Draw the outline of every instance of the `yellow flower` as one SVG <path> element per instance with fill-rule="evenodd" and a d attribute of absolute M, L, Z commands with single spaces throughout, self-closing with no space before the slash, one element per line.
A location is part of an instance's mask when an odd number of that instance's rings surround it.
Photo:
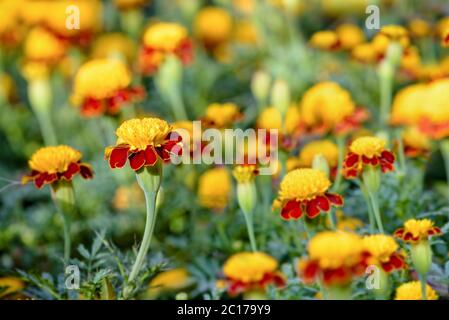
<path fill-rule="evenodd" d="M 360 27 L 356 25 L 347 23 L 340 25 L 336 28 L 336 33 L 338 37 L 340 44 L 341 48 L 345 50 L 349 50 L 357 46 L 365 41 L 365 37 L 363 32 Z"/>
<path fill-rule="evenodd" d="M 238 43 L 253 45 L 258 43 L 259 39 L 257 29 L 254 24 L 249 20 L 241 20 L 236 22 L 234 26 L 234 30 L 232 40 Z"/>
<path fill-rule="evenodd" d="M 340 45 L 339 39 L 337 33 L 333 31 L 327 30 L 325 31 L 319 31 L 313 34 L 310 40 L 310 42 L 311 46 L 320 49 L 325 50 L 329 50 L 338 49 Z"/>
<path fill-rule="evenodd" d="M 91 98 L 99 100 L 105 99 L 113 96 L 120 90 L 129 86 L 131 82 L 131 76 L 125 64 L 117 60 L 111 59 L 95 59 L 84 64 L 78 71 L 75 77 L 74 84 L 74 98 L 75 102 L 80 102 L 86 98 Z"/>
<path fill-rule="evenodd" d="M 411 282 L 405 283 L 401 285 L 396 289 L 395 300 L 422 300 L 421 282 L 417 281 L 413 281 Z M 426 283 L 426 295 L 428 300 L 438 300 L 438 296 L 436 292 Z"/>
<path fill-rule="evenodd" d="M 71 163 L 77 163 L 81 158 L 81 153 L 78 151 L 68 146 L 64 145 L 48 147 L 42 148 L 33 154 L 29 161 L 29 165 L 31 169 L 40 172 L 55 173 L 59 172 L 60 173 L 67 171 L 68 168 Z"/>
<path fill-rule="evenodd" d="M 360 156 L 364 156 L 370 159 L 374 157 L 380 157 L 383 150 L 385 150 L 385 140 L 377 137 L 371 136 L 362 137 L 358 138 L 352 142 L 349 148 L 351 152 L 352 152 Z"/>
<path fill-rule="evenodd" d="M 280 112 L 277 108 L 273 107 L 269 107 L 264 109 L 260 114 L 257 120 L 257 127 L 261 129 L 272 130 L 277 129 L 281 133 L 293 134 L 298 128 L 300 123 L 300 117 L 299 108 L 295 105 L 291 105 L 287 110 L 285 118 L 285 126 L 282 125 L 282 117 Z"/>
<path fill-rule="evenodd" d="M 206 48 L 212 48 L 227 41 L 231 38 L 233 23 L 231 15 L 226 10 L 219 7 L 214 7 L 210 6 L 201 9 L 195 18 L 194 27 L 196 36 L 205 44 Z"/>
<path fill-rule="evenodd" d="M 223 269 L 224 274 L 227 278 L 247 284 L 248 283 L 256 283 L 261 281 L 266 274 L 275 272 L 278 266 L 277 260 L 266 254 L 261 252 L 243 252 L 232 255 L 224 264 Z"/>
<path fill-rule="evenodd" d="M 370 43 L 363 43 L 354 47 L 351 52 L 352 57 L 356 60 L 363 63 L 373 63 L 377 61 L 378 56 L 373 45 Z"/>
<path fill-rule="evenodd" d="M 339 152 L 336 144 L 329 140 L 319 140 L 310 142 L 303 147 L 299 155 L 299 160 L 302 165 L 306 167 L 311 167 L 314 157 L 318 154 L 322 154 L 325 158 L 331 168 L 336 167 L 338 163 L 338 156 Z"/>
<path fill-rule="evenodd" d="M 160 294 L 165 292 L 169 292 L 178 291 L 183 289 L 191 285 L 193 281 L 188 272 L 185 268 L 175 268 L 175 269 L 164 271 L 158 274 L 150 281 L 146 295 L 149 298 L 156 298 Z"/>
<path fill-rule="evenodd" d="M 141 119 L 131 119 L 122 123 L 116 131 L 118 145 L 123 144 L 129 144 L 130 150 L 145 150 L 150 145 L 156 147 L 161 146 L 166 141 L 167 135 L 171 132 L 172 128 L 166 121 L 158 118 L 145 118 Z"/>
<path fill-rule="evenodd" d="M 0 280 L 0 298 L 4 297 L 8 295 L 22 290 L 25 286 L 24 282 L 18 278 L 14 277 L 6 276 L 8 277 L 1 277 Z"/>
<path fill-rule="evenodd" d="M 366 251 L 370 253 L 371 257 L 382 263 L 389 261 L 391 255 L 397 251 L 399 247 L 393 237 L 381 234 L 377 234 L 375 235 L 371 235 L 363 237 L 363 245 Z"/>
<path fill-rule="evenodd" d="M 422 117 L 425 104 L 428 103 L 428 99 L 427 94 L 428 86 L 424 84 L 413 84 L 402 89 L 397 93 L 394 99 L 392 107 L 391 118 L 391 123 L 397 125 L 399 124 L 404 125 L 413 125 L 417 124 Z"/>
<path fill-rule="evenodd" d="M 206 108 L 206 112 L 204 118 L 206 124 L 215 127 L 221 128 L 225 128 L 233 124 L 237 120 L 242 116 L 239 110 L 237 105 L 233 103 L 222 103 L 224 104 L 217 103 L 213 103 Z"/>
<path fill-rule="evenodd" d="M 146 47 L 160 50 L 168 52 L 172 52 L 179 47 L 179 46 L 188 36 L 188 32 L 186 28 L 176 23 L 159 22 L 151 25 L 145 32 L 143 38 L 143 42 Z"/>
<path fill-rule="evenodd" d="M 321 126 L 328 130 L 332 129 L 346 118 L 354 113 L 356 107 L 348 91 L 347 91 L 334 82 L 321 82 L 306 91 L 302 99 L 300 106 L 300 112 L 303 122 L 310 127 L 319 127 Z"/>
<path fill-rule="evenodd" d="M 326 14 L 334 16 L 355 14 L 358 15 L 364 15 L 366 7 L 370 4 L 370 0 L 347 0 L 343 1 L 339 0 L 320 0 L 320 6 Z"/>
<path fill-rule="evenodd" d="M 404 48 L 408 47 L 410 43 L 410 40 L 408 36 L 408 31 L 404 27 L 397 25 L 389 25 L 382 27 L 378 34 L 374 38 L 372 41 L 374 47 L 378 54 L 386 54 L 387 49 L 391 42 L 395 42 L 400 44 Z"/>
<path fill-rule="evenodd" d="M 282 201 L 295 200 L 300 201 L 313 199 L 318 195 L 323 194 L 327 191 L 331 184 L 329 180 L 322 171 L 308 168 L 297 169 L 290 172 L 285 176 L 280 185 L 279 198 Z"/>
<path fill-rule="evenodd" d="M 16 90 L 16 86 L 12 77 L 9 75 L 5 73 L 0 73 L 0 100 L 1 102 L 3 98 L 5 101 L 12 102 L 17 98 Z"/>
<path fill-rule="evenodd" d="M 238 183 L 244 183 L 252 181 L 258 173 L 258 170 L 256 165 L 238 165 L 234 167 L 233 171 L 233 175 L 235 179 L 236 179 Z"/>
<path fill-rule="evenodd" d="M 53 64 L 57 62 L 65 55 L 66 51 L 66 46 L 54 35 L 43 28 L 37 27 L 32 29 L 25 40 L 24 49 L 24 55 L 27 61 L 29 61 L 47 64 Z"/>
<path fill-rule="evenodd" d="M 235 8 L 239 11 L 245 14 L 248 14 L 252 12 L 255 6 L 255 0 L 232 0 L 232 4 L 234 8 Z"/>
<path fill-rule="evenodd" d="M 230 176 L 228 172 L 225 168 L 215 168 L 207 171 L 201 175 L 199 179 L 198 192 L 198 197 L 200 205 L 207 208 L 212 209 L 221 210 L 225 208 L 228 204 L 231 192 L 231 180 Z"/>
<path fill-rule="evenodd" d="M 337 220 L 336 226 L 337 230 L 344 231 L 348 232 L 355 231 L 360 228 L 362 228 L 364 224 L 362 220 L 355 218 L 349 217 L 345 217 Z"/>
<path fill-rule="evenodd" d="M 439 37 L 443 37 L 444 33 L 449 29 L 449 17 L 442 18 L 444 19 L 439 20 L 436 26 L 436 32 Z"/>
<path fill-rule="evenodd" d="M 429 219 L 422 219 L 418 220 L 414 219 L 410 219 L 405 222 L 403 227 L 396 230 L 394 234 L 396 237 L 401 239 L 406 242 L 410 242 L 414 243 L 418 242 L 422 240 L 427 240 L 429 236 L 440 235 L 443 233 L 439 227 L 434 226 L 434 222 Z"/>
<path fill-rule="evenodd" d="M 428 22 L 422 19 L 413 19 L 409 22 L 408 27 L 411 34 L 414 37 L 420 38 L 429 35 L 431 28 Z"/>
<path fill-rule="evenodd" d="M 412 157 L 420 155 L 426 155 L 431 148 L 431 140 L 421 131 L 416 127 L 409 127 L 402 133 L 402 137 L 404 148 L 405 154 Z"/>
<path fill-rule="evenodd" d="M 118 58 L 123 58 L 128 62 L 132 62 L 136 55 L 136 45 L 132 39 L 121 33 L 109 33 L 101 36 L 96 40 L 93 46 L 91 56 L 95 59 Z"/>
<path fill-rule="evenodd" d="M 339 232 L 326 231 L 324 232 L 320 232 L 311 239 L 308 246 L 309 258 L 318 262 L 320 268 L 325 269 L 335 269 L 346 266 L 351 266 L 358 261 L 364 249 L 363 244 L 360 237 L 356 234 L 344 232 Z"/>

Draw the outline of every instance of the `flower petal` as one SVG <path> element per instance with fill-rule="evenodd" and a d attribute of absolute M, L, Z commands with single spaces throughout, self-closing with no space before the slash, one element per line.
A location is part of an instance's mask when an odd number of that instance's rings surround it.
<path fill-rule="evenodd" d="M 142 168 L 145 164 L 146 160 L 145 151 L 141 151 L 131 154 L 130 159 L 129 157 L 130 163 L 130 165 L 133 170 L 136 171 Z"/>
<path fill-rule="evenodd" d="M 112 150 L 109 157 L 109 162 L 110 166 L 112 169 L 117 168 L 121 168 L 125 165 L 128 158 L 129 147 L 117 147 Z"/>

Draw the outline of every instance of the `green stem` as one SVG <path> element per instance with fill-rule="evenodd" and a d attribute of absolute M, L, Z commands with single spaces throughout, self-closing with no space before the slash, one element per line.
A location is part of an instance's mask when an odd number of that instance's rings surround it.
<path fill-rule="evenodd" d="M 379 208 L 378 198 L 377 193 L 370 191 L 368 191 L 369 197 L 371 202 L 374 215 L 379 230 L 383 235 L 384 231 L 381 216 Z"/>
<path fill-rule="evenodd" d="M 64 261 L 67 265 L 68 264 L 70 259 L 71 246 L 70 229 L 70 223 L 68 219 L 61 210 L 58 210 L 62 219 L 64 235 Z"/>
<path fill-rule="evenodd" d="M 52 146 L 57 145 L 57 141 L 52 122 L 50 118 L 50 113 L 46 112 L 35 110 L 35 113 L 37 118 L 44 142 L 45 146 Z"/>
<path fill-rule="evenodd" d="M 157 192 L 149 192 L 145 191 L 146 208 L 147 214 L 144 235 L 136 260 L 132 268 L 128 279 L 128 283 L 132 283 L 136 278 L 140 271 L 149 248 L 155 224 L 157 212 L 156 211 L 156 204 Z"/>
<path fill-rule="evenodd" d="M 387 127 L 389 120 L 391 103 L 392 99 L 393 77 L 392 76 L 380 77 L 380 111 L 379 126 L 381 129 L 385 129 Z"/>
<path fill-rule="evenodd" d="M 399 161 L 400 169 L 399 171 L 403 174 L 407 173 L 406 172 L 406 163 L 404 151 L 404 147 L 402 137 L 402 130 L 397 130 L 396 134 L 396 138 L 398 145 L 398 157 Z"/>
<path fill-rule="evenodd" d="M 372 207 L 372 206 L 368 192 L 364 184 L 362 183 L 361 182 L 360 186 L 362 193 L 367 205 L 368 211 L 369 220 L 370 228 L 370 233 L 373 234 L 375 233 L 375 224 L 374 213 Z"/>
<path fill-rule="evenodd" d="M 332 189 L 333 192 L 337 192 L 339 191 L 342 180 L 342 173 L 344 157 L 346 140 L 346 136 L 344 135 L 339 135 L 338 137 L 337 135 L 338 156 L 338 163 L 337 168 L 336 179 Z"/>
<path fill-rule="evenodd" d="M 244 214 L 247 230 L 250 241 L 251 247 L 253 252 L 257 252 L 258 251 L 257 248 L 256 241 L 254 233 L 254 228 L 252 216 L 252 213 L 249 213 L 243 212 Z"/>
<path fill-rule="evenodd" d="M 449 202 L 449 139 L 445 139 L 447 140 L 442 140 L 440 143 L 440 148 L 444 163 L 446 176 L 447 184 L 447 198 Z"/>
<path fill-rule="evenodd" d="M 426 275 L 419 275 L 420 285 L 421 283 L 421 288 L 422 300 L 427 300 L 427 288 Z"/>
<path fill-rule="evenodd" d="M 331 228 L 331 229 L 336 230 L 336 224 L 334 219 L 333 210 L 334 212 L 333 208 L 331 208 L 328 215 Z"/>

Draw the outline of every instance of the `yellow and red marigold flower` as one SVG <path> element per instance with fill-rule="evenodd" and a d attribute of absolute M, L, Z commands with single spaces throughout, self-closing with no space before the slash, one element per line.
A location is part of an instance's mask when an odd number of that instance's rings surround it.
<path fill-rule="evenodd" d="M 202 119 L 202 123 L 207 127 L 213 127 L 222 129 L 227 128 L 232 125 L 237 121 L 242 118 L 242 114 L 239 110 L 238 106 L 233 103 L 224 103 L 222 104 L 218 103 L 214 103 L 209 105 L 206 109 L 205 115 Z"/>
<path fill-rule="evenodd" d="M 117 138 L 118 137 L 116 146 L 106 148 L 105 155 L 109 160 L 110 167 L 113 169 L 118 168 L 123 168 L 128 160 L 131 168 L 136 172 L 145 166 L 154 166 L 159 159 L 165 162 L 169 161 L 171 154 L 182 155 L 182 148 L 180 147 L 181 137 L 178 133 L 172 131 L 172 127 L 165 121 L 157 118 L 144 118 L 142 119 L 133 119 L 123 122 L 116 131 Z"/>
<path fill-rule="evenodd" d="M 211 50 L 215 49 L 219 46 L 227 43 L 231 39 L 233 27 L 233 21 L 232 17 L 228 11 L 219 7 L 209 6 L 201 9 L 197 14 L 195 18 L 194 25 L 195 35 L 204 45 L 206 49 Z"/>
<path fill-rule="evenodd" d="M 402 134 L 402 138 L 404 150 L 405 155 L 409 157 L 417 157 L 421 156 L 426 157 L 430 155 L 431 146 L 431 142 L 429 138 L 416 127 L 410 127 L 406 129 Z"/>
<path fill-rule="evenodd" d="M 361 108 L 357 108 L 348 91 L 342 88 L 339 84 L 332 82 L 322 82 L 315 85 L 306 91 L 302 99 L 300 106 L 301 122 L 308 132 L 319 134 L 324 134 L 330 131 L 337 133 L 345 133 L 358 128 L 362 122 L 366 120 L 368 116 L 367 112 Z"/>
<path fill-rule="evenodd" d="M 306 283 L 317 281 L 322 281 L 325 286 L 346 286 L 354 277 L 363 275 L 368 264 L 369 253 L 365 250 L 362 240 L 358 234 L 339 231 L 326 231 L 316 234 L 310 241 L 308 245 L 308 251 L 309 255 L 308 259 L 299 261 L 298 267 L 300 275 Z"/>
<path fill-rule="evenodd" d="M 418 220 L 414 219 L 410 219 L 405 222 L 403 227 L 400 228 L 395 231 L 394 236 L 400 239 L 405 242 L 416 243 L 422 240 L 427 240 L 429 236 L 437 236 L 442 234 L 441 228 L 434 226 L 434 222 L 429 219 L 422 219 Z"/>
<path fill-rule="evenodd" d="M 321 154 L 326 160 L 331 170 L 331 176 L 335 176 L 338 163 L 338 156 L 339 154 L 338 147 L 335 143 L 330 140 L 317 140 L 308 143 L 302 148 L 299 155 L 298 164 L 302 167 L 312 167 L 314 159 L 316 155 Z"/>
<path fill-rule="evenodd" d="M 71 181 L 75 175 L 80 174 L 85 179 L 91 179 L 93 176 L 92 168 L 87 164 L 80 161 L 82 156 L 80 152 L 66 145 L 60 145 L 56 146 L 45 147 L 40 149 L 34 153 L 29 161 L 29 166 L 32 170 L 30 174 L 23 177 L 21 182 L 24 184 L 33 181 L 36 187 L 40 188 L 45 185 L 53 183 L 62 180 Z"/>
<path fill-rule="evenodd" d="M 349 179 L 355 178 L 361 174 L 365 166 L 380 167 L 383 173 L 394 170 L 394 165 L 395 157 L 393 153 L 385 149 L 385 140 L 377 137 L 367 136 L 358 138 L 352 142 L 349 148 L 349 152 L 346 156 L 343 165 L 343 172 L 345 177 Z"/>
<path fill-rule="evenodd" d="M 176 23 L 159 22 L 150 26 L 145 32 L 143 38 L 143 47 L 140 52 L 139 61 L 141 72 L 145 74 L 150 74 L 154 73 L 165 59 L 166 55 L 173 54 L 177 56 L 185 65 L 191 62 L 193 58 L 192 43 L 188 36 L 188 32 L 186 28 Z"/>
<path fill-rule="evenodd" d="M 198 183 L 198 201 L 201 206 L 210 209 L 217 211 L 223 210 L 228 204 L 231 194 L 232 188 L 232 184 L 230 175 L 226 168 L 222 167 L 216 167 L 218 168 L 213 168 L 206 171 L 200 176 Z"/>
<path fill-rule="evenodd" d="M 443 33 L 442 40 L 442 44 L 444 47 L 448 47 L 449 45 L 449 26 Z"/>
<path fill-rule="evenodd" d="M 422 292 L 421 285 L 420 281 L 414 281 L 408 282 L 403 284 L 396 289 L 395 300 L 422 300 Z M 438 296 L 434 289 L 427 284 L 426 285 L 426 296 L 427 300 L 438 300 Z"/>
<path fill-rule="evenodd" d="M 323 211 L 328 212 L 332 206 L 343 206 L 343 199 L 340 195 L 327 192 L 331 184 L 329 180 L 322 171 L 308 168 L 297 169 L 290 172 L 285 176 L 280 185 L 279 194 L 276 200 L 276 206 L 282 207 L 281 214 L 282 218 L 287 220 L 300 218 L 305 213 L 310 218 L 315 218 Z"/>
<path fill-rule="evenodd" d="M 370 263 L 373 263 L 382 267 L 385 272 L 391 272 L 396 270 L 405 268 L 406 266 L 404 256 L 397 251 L 399 247 L 393 237 L 387 235 L 379 234 L 374 235 L 369 235 L 362 238 L 364 248 L 370 255 Z"/>
<path fill-rule="evenodd" d="M 233 255 L 226 261 L 223 268 L 223 272 L 226 277 L 226 282 L 229 295 L 234 296 L 244 292 L 265 290 L 268 285 L 273 284 L 280 287 L 285 286 L 285 280 L 283 275 L 277 270 L 278 264 L 274 258 L 262 252 L 242 252 Z"/>
<path fill-rule="evenodd" d="M 81 113 L 86 116 L 97 116 L 105 114 L 114 115 L 120 111 L 121 107 L 129 103 L 142 99 L 144 95 L 142 87 L 130 88 L 131 78 L 130 73 L 126 66 L 123 62 L 113 59 L 95 59 L 86 63 L 80 68 L 75 77 L 73 101 L 77 104 L 81 104 Z"/>

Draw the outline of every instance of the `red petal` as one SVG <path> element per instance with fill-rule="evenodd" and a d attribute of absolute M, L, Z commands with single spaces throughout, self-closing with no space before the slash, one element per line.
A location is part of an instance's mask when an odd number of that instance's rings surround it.
<path fill-rule="evenodd" d="M 394 154 L 389 151 L 385 150 L 381 153 L 381 160 L 384 160 L 391 164 L 393 164 L 395 160 L 395 158 Z"/>
<path fill-rule="evenodd" d="M 70 181 L 74 175 L 78 173 L 80 171 L 80 167 L 79 164 L 75 163 L 71 163 L 68 168 L 66 172 L 64 172 L 62 176 L 66 179 Z"/>
<path fill-rule="evenodd" d="M 86 164 L 80 164 L 80 172 L 81 176 L 85 179 L 91 179 L 93 176 L 93 172 L 90 166 Z"/>
<path fill-rule="evenodd" d="M 143 167 L 146 161 L 145 152 L 146 151 L 139 151 L 139 152 L 131 154 L 130 158 L 130 165 L 132 169 L 136 171 Z"/>
<path fill-rule="evenodd" d="M 157 159 L 157 155 L 152 146 L 148 145 L 145 151 L 145 165 L 153 166 L 156 163 Z"/>
<path fill-rule="evenodd" d="M 286 203 L 284 207 L 282 208 L 281 215 L 284 219 L 289 220 L 290 218 L 297 219 L 301 217 L 302 216 L 301 203 L 294 200 L 290 200 L 290 201 Z"/>
<path fill-rule="evenodd" d="M 316 199 L 318 206 L 322 211 L 329 211 L 330 207 L 330 203 L 328 199 L 324 196 L 317 196 Z"/>
<path fill-rule="evenodd" d="M 311 199 L 313 200 L 308 201 L 306 205 L 306 212 L 308 217 L 310 218 L 314 218 L 320 214 L 320 209 L 318 206 L 318 201 L 315 199 Z"/>
<path fill-rule="evenodd" d="M 398 229 L 394 232 L 394 236 L 400 238 L 404 237 L 403 236 L 404 230 L 404 228 L 400 228 Z"/>
<path fill-rule="evenodd" d="M 359 156 L 357 154 L 353 153 L 349 153 L 346 157 L 345 162 L 344 160 L 344 165 L 349 168 L 355 166 L 359 161 Z"/>
<path fill-rule="evenodd" d="M 342 206 L 344 202 L 343 197 L 337 194 L 327 193 L 325 195 L 332 205 L 337 206 Z"/>
<path fill-rule="evenodd" d="M 121 168 L 125 165 L 128 158 L 129 147 L 123 148 L 125 147 L 118 147 L 113 149 L 110 155 L 109 162 L 111 168 Z"/>

